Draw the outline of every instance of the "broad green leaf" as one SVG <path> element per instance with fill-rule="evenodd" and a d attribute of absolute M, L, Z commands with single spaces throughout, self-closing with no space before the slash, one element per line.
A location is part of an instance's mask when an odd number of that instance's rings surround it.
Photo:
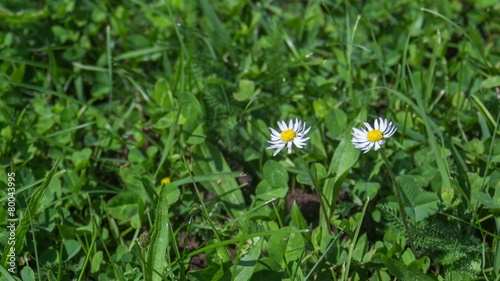
<path fill-rule="evenodd" d="M 291 219 L 290 226 L 292 226 L 298 229 L 306 229 L 307 227 L 307 223 L 303 215 L 297 205 L 294 201 L 291 210 Z"/>
<path fill-rule="evenodd" d="M 352 258 L 357 261 L 361 262 L 366 252 L 367 247 L 368 249 L 368 244 L 367 237 L 366 233 L 365 233 L 361 235 L 357 241 L 352 253 Z"/>
<path fill-rule="evenodd" d="M 231 263 L 227 262 L 221 265 L 219 264 L 212 265 L 200 270 L 188 272 L 189 280 L 196 281 L 227 281 L 231 280 L 231 274 L 230 269 Z"/>
<path fill-rule="evenodd" d="M 315 163 L 311 165 L 311 173 L 318 186 L 320 186 L 322 182 L 326 177 L 326 168 L 320 163 Z M 312 185 L 311 179 L 307 171 L 305 171 L 298 174 L 297 175 L 297 181 L 302 184 L 311 185 Z"/>
<path fill-rule="evenodd" d="M 162 108 L 171 108 L 173 103 L 173 99 L 172 95 L 168 81 L 163 78 L 159 78 L 155 84 L 154 89 L 154 93 L 153 97 L 156 103 Z"/>
<path fill-rule="evenodd" d="M 285 228 L 284 228 L 279 231 L 271 236 L 268 241 L 267 245 L 267 249 L 269 254 L 269 258 L 273 259 L 275 262 L 279 263 L 282 268 L 285 264 L 284 258 L 286 246 L 286 239 L 290 233 L 289 231 L 285 230 Z"/>
<path fill-rule="evenodd" d="M 435 281 L 433 278 L 420 271 L 419 269 L 413 266 L 405 264 L 398 260 L 390 258 L 383 254 L 375 254 L 373 261 L 379 261 L 383 263 L 387 268 L 392 275 L 400 280 L 405 281 Z"/>
<path fill-rule="evenodd" d="M 351 131 L 345 131 L 342 139 L 340 143 L 337 147 L 330 163 L 327 176 L 331 178 L 326 179 L 322 191 L 331 206 L 336 201 L 341 186 L 341 182 L 347 173 L 357 161 L 359 157 L 360 151 L 353 146 L 351 142 Z"/>
<path fill-rule="evenodd" d="M 239 81 L 239 85 L 238 90 L 237 92 L 233 94 L 234 99 L 238 101 L 247 101 L 251 99 L 254 94 L 255 90 L 255 84 L 254 82 L 250 80 L 243 79 Z"/>
<path fill-rule="evenodd" d="M 339 140 L 341 139 L 345 129 L 346 129 L 347 123 L 347 115 L 341 110 L 335 108 L 330 110 L 326 116 L 325 120 L 325 124 L 327 129 L 327 131 L 326 135 L 330 138 L 335 140 Z"/>
<path fill-rule="evenodd" d="M 491 76 L 486 79 L 482 81 L 481 82 L 481 87 L 484 88 L 492 88 L 500 86 L 500 76 Z"/>
<path fill-rule="evenodd" d="M 127 221 L 131 219 L 134 215 L 138 214 L 139 210 L 139 206 L 138 202 L 142 201 L 141 197 L 137 196 L 136 192 L 123 192 L 118 194 L 112 198 L 108 202 L 108 206 L 111 216 L 119 220 L 123 220 Z"/>
<path fill-rule="evenodd" d="M 28 266 L 26 266 L 22 268 L 21 273 L 21 277 L 23 281 L 34 281 L 38 279 L 35 279 L 35 274 L 32 268 Z"/>
<path fill-rule="evenodd" d="M 203 176 L 221 174 L 216 180 L 210 180 L 201 182 L 204 187 L 209 191 L 222 199 L 222 201 L 232 216 L 237 217 L 244 213 L 245 203 L 243 196 L 236 181 L 233 176 L 229 175 L 231 171 L 223 155 L 212 145 L 203 143 L 196 146 L 193 150 L 193 171 L 196 176 Z"/>
<path fill-rule="evenodd" d="M 377 194 L 380 189 L 380 183 L 376 182 L 370 182 L 358 181 L 354 187 L 354 194 L 359 197 L 362 201 L 366 201 L 369 197 L 371 201 Z"/>
<path fill-rule="evenodd" d="M 327 153 L 325 148 L 323 136 L 321 135 L 320 130 L 316 129 L 313 127 L 309 133 L 310 137 L 310 142 L 309 146 L 311 147 L 311 156 L 312 156 L 319 159 L 326 159 L 327 157 Z"/>
<path fill-rule="evenodd" d="M 358 161 L 360 150 L 355 148 L 351 141 L 352 136 L 350 131 L 348 132 L 346 131 L 340 143 L 337 147 L 334 154 L 329 166 L 328 175 L 335 175 L 335 180 L 337 180 L 350 170 L 354 164 Z"/>
<path fill-rule="evenodd" d="M 79 253 L 82 247 L 79 241 L 78 241 L 74 239 L 64 240 L 63 247 L 64 251 L 63 252 L 63 258 L 67 261 L 71 260 L 74 257 Z"/>
<path fill-rule="evenodd" d="M 98 251 L 92 256 L 91 263 L 91 267 L 90 271 L 91 273 L 95 273 L 99 271 L 100 269 L 101 264 L 103 261 L 103 253 L 102 251 Z"/>
<path fill-rule="evenodd" d="M 159 130 L 168 128 L 174 124 L 176 116 L 176 112 L 171 111 L 169 112 L 160 111 L 154 115 L 151 121 L 154 128 Z"/>
<path fill-rule="evenodd" d="M 59 255 L 59 251 L 55 249 L 46 249 L 39 257 L 41 266 L 46 266 L 52 264 L 58 263 L 61 259 L 61 258 Z"/>
<path fill-rule="evenodd" d="M 252 276 L 259 259 L 262 250 L 263 242 L 263 238 L 259 238 L 257 242 L 253 245 L 251 247 L 250 251 L 246 255 L 241 258 L 236 267 L 233 276 L 235 280 L 249 280 Z"/>
<path fill-rule="evenodd" d="M 293 232 L 289 234 L 289 235 L 285 250 L 285 254 L 284 256 L 286 260 L 286 262 L 294 261 L 300 258 L 305 249 L 305 243 L 303 237 L 300 233 L 295 233 Z"/>
<path fill-rule="evenodd" d="M 169 184 L 165 185 L 165 191 L 167 195 L 166 199 L 167 199 L 165 203 L 164 201 L 164 204 L 168 204 L 168 206 L 170 206 L 177 201 L 180 197 L 181 193 L 179 188 L 175 183 L 173 184 Z"/>
<path fill-rule="evenodd" d="M 71 159 L 75 167 L 73 170 L 78 171 L 84 168 L 88 167 L 91 154 L 92 154 L 92 150 L 89 148 L 85 148 L 80 151 L 76 151 L 72 154 Z"/>
<path fill-rule="evenodd" d="M 206 135 L 205 134 L 202 125 L 198 125 L 190 135 L 186 141 L 186 143 L 191 144 L 193 145 L 198 144 L 205 142 Z"/>
<path fill-rule="evenodd" d="M 471 202 L 475 203 L 476 199 L 479 203 L 481 203 L 485 209 L 489 209 L 500 210 L 500 202 L 497 202 L 492 199 L 490 195 L 482 191 L 478 190 L 472 190 L 472 197 L 473 201 Z"/>
<path fill-rule="evenodd" d="M 284 198 L 286 195 L 288 191 L 288 186 L 283 186 L 279 187 L 271 186 L 267 180 L 263 180 L 257 185 L 255 193 L 258 199 L 265 201 L 266 201 L 278 198 Z"/>
<path fill-rule="evenodd" d="M 416 221 L 422 220 L 434 214 L 438 211 L 439 202 L 440 202 L 439 198 L 436 194 L 432 192 L 422 191 L 418 186 L 416 181 L 410 176 L 398 176 L 396 180 L 400 188 L 402 194 L 405 199 L 405 210 L 409 217 Z"/>
<path fill-rule="evenodd" d="M 288 173 L 286 169 L 279 163 L 273 160 L 270 160 L 265 163 L 263 170 L 264 175 L 264 179 L 273 187 L 284 187 L 282 186 L 288 187 Z"/>
<path fill-rule="evenodd" d="M 188 92 L 184 92 L 180 94 L 179 100 L 181 104 L 181 116 L 188 120 L 198 120 L 199 118 L 203 118 L 204 114 L 201 105 L 196 97 L 192 94 Z"/>

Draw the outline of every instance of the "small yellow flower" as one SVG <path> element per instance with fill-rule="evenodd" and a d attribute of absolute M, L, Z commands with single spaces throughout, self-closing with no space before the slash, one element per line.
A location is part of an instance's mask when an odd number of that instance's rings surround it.
<path fill-rule="evenodd" d="M 282 150 L 286 147 L 288 148 L 288 153 L 292 153 L 292 143 L 298 148 L 303 148 L 309 138 L 310 137 L 304 137 L 309 131 L 312 128 L 310 127 L 306 129 L 306 123 L 301 121 L 296 118 L 295 124 L 291 118 L 288 125 L 283 121 L 278 121 L 277 123 L 279 128 L 281 132 L 279 132 L 274 129 L 270 127 L 269 128 L 271 132 L 271 140 L 267 141 L 272 145 L 266 149 L 277 149 L 273 154 L 274 157 Z"/>
<path fill-rule="evenodd" d="M 390 137 L 396 132 L 397 128 L 390 122 L 386 119 L 380 117 L 374 121 L 374 128 L 372 128 L 368 122 L 364 122 L 365 127 L 369 130 L 363 129 L 353 128 L 353 135 L 352 142 L 355 147 L 362 150 L 365 154 L 372 149 L 379 150 L 384 143 L 386 139 Z"/>
<path fill-rule="evenodd" d="M 161 180 L 161 184 L 164 185 L 169 184 L 171 182 L 171 178 L 170 177 L 166 177 Z"/>

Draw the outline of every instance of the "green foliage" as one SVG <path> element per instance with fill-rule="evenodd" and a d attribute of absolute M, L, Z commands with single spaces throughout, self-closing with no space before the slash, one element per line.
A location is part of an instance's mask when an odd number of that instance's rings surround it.
<path fill-rule="evenodd" d="M 499 219 L 500 201 L 500 89 L 500 6 L 497 1 L 336 1 L 252 1 L 232 0 L 168 1 L 18 0 L 0 2 L 0 216 L 1 280 L 271 280 L 497 280 L 500 275 Z M 397 127 L 397 133 L 383 144 L 393 175 L 378 152 L 362 153 L 351 144 L 352 129 L 383 115 Z M 297 118 L 311 126 L 305 147 L 288 154 L 286 149 L 273 158 L 269 145 L 269 127 L 276 128 L 277 121 Z M 404 214 L 395 212 L 399 203 L 391 187 L 393 177 L 402 194 Z M 400 216 L 407 218 L 417 253 L 412 253 Z M 7 271 L 11 245 L 15 251 L 15 273 Z M 13 233 L 7 227 L 13 214 L 17 221 Z M 15 196 L 15 213 L 7 204 Z M 15 194 L 7 188 L 15 184 Z"/>
<path fill-rule="evenodd" d="M 454 225 L 440 220 L 430 221 L 426 220 L 416 221 L 410 225 L 411 229 L 411 233 L 419 256 L 431 256 L 433 261 L 442 265 L 447 278 L 455 280 L 472 280 L 480 274 L 480 267 L 483 251 L 487 250 L 488 246 L 483 244 L 479 239 L 473 236 L 464 234 Z M 390 231 L 397 231 L 399 235 L 406 235 L 401 222 L 390 209 L 382 208 L 389 223 Z"/>

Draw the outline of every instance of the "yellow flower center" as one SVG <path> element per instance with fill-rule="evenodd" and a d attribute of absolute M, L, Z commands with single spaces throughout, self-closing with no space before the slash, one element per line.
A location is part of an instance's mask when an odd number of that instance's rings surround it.
<path fill-rule="evenodd" d="M 383 135 L 381 131 L 376 129 L 371 131 L 367 133 L 367 139 L 371 142 L 375 142 L 383 139 Z"/>
<path fill-rule="evenodd" d="M 281 133 L 281 140 L 285 142 L 287 142 L 291 141 L 295 138 L 296 134 L 293 130 L 289 129 L 290 130 L 286 130 Z"/>

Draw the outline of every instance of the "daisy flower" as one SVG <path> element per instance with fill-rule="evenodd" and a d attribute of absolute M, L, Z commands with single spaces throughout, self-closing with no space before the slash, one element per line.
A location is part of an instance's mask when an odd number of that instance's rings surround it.
<path fill-rule="evenodd" d="M 292 143 L 298 148 L 303 148 L 307 141 L 311 137 L 304 137 L 309 131 L 312 128 L 310 127 L 306 129 L 306 123 L 301 121 L 296 118 L 294 123 L 292 119 L 289 120 L 288 127 L 285 121 L 277 121 L 280 132 L 279 132 L 269 126 L 271 133 L 271 140 L 267 142 L 271 144 L 267 149 L 277 149 L 273 154 L 274 157 L 282 150 L 286 147 L 288 148 L 288 153 L 292 153 Z"/>
<path fill-rule="evenodd" d="M 352 142 L 355 147 L 362 150 L 366 153 L 372 149 L 379 150 L 384 143 L 385 143 L 385 139 L 390 137 L 396 132 L 397 128 L 390 122 L 386 119 L 379 117 L 377 121 L 377 118 L 374 123 L 374 128 L 372 128 L 368 122 L 364 122 L 365 127 L 369 130 L 363 129 L 353 128 L 353 135 Z"/>

